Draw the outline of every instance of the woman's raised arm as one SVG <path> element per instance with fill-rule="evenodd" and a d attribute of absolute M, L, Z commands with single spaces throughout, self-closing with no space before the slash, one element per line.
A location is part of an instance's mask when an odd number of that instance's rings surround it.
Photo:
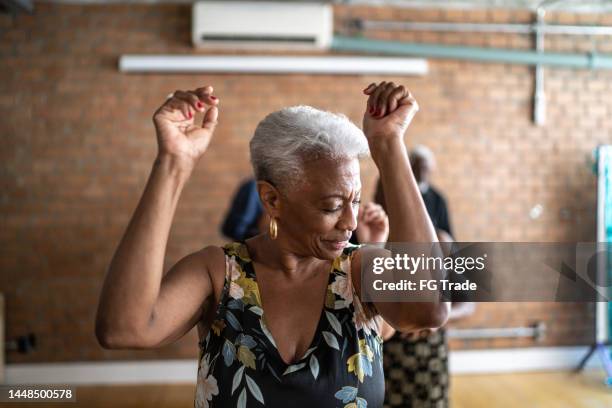
<path fill-rule="evenodd" d="M 404 86 L 396 86 L 393 82 L 383 82 L 377 85 L 372 83 L 364 92 L 368 99 L 363 121 L 363 130 L 368 140 L 372 157 L 379 170 L 389 222 L 389 242 L 402 243 L 429 243 L 438 241 L 435 230 L 426 209 L 412 171 L 404 142 L 404 135 L 419 108 L 417 102 Z M 395 328 L 402 331 L 431 327 L 437 327 L 445 323 L 451 306 L 447 303 L 409 302 L 398 303 L 388 302 L 379 302 L 376 306 L 383 318 Z M 355 258 L 360 266 L 361 255 Z"/>
<path fill-rule="evenodd" d="M 212 280 L 208 271 L 210 262 L 220 262 L 214 248 L 208 248 L 184 258 L 164 276 L 163 269 L 165 253 L 170 229 L 180 195 L 197 161 L 206 150 L 216 126 L 218 113 L 218 99 L 212 95 L 213 89 L 209 86 L 186 92 L 176 91 L 153 115 L 158 144 L 158 153 L 142 196 L 109 266 L 101 294 L 96 319 L 96 336 L 101 345 L 108 348 L 144 348 L 155 347 L 177 339 L 194 326 L 213 290 Z M 206 113 L 201 126 L 194 124 L 195 111 Z"/>

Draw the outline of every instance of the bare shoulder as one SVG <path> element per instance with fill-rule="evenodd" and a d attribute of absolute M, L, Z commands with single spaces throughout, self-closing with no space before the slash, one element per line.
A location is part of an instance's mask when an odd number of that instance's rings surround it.
<path fill-rule="evenodd" d="M 225 275 L 225 255 L 223 249 L 218 246 L 208 246 L 192 254 L 195 260 L 202 266 L 203 266 L 208 273 L 214 290 L 215 300 L 220 299 L 221 293 L 224 285 Z"/>
<path fill-rule="evenodd" d="M 194 253 L 192 255 L 196 257 L 208 267 L 213 267 L 218 265 L 215 264 L 224 264 L 224 252 L 222 248 L 218 246 L 211 245 L 205 247 Z"/>

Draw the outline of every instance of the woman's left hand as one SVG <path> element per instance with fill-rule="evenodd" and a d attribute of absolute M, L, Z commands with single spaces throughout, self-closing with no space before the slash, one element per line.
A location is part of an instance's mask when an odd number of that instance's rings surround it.
<path fill-rule="evenodd" d="M 379 84 L 373 83 L 368 86 L 363 92 L 369 96 L 363 120 L 363 130 L 367 138 L 371 148 L 396 138 L 402 139 L 415 114 L 419 109 L 417 102 L 410 92 L 402 85 L 397 86 L 392 82 L 383 82 Z"/>
<path fill-rule="evenodd" d="M 363 243 L 383 243 L 387 241 L 389 230 L 389 224 L 388 217 L 383 208 L 379 205 L 369 201 L 359 212 L 356 232 L 360 242 Z"/>

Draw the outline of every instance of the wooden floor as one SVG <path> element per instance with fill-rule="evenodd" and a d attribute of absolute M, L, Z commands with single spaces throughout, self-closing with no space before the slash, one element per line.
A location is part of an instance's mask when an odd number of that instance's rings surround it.
<path fill-rule="evenodd" d="M 483 408 L 487 407 L 504 408 L 539 408 L 543 407 L 560 408 L 612 408 L 612 388 L 605 385 L 605 373 L 601 371 L 588 371 L 577 375 L 563 372 L 475 375 L 452 376 L 451 382 L 451 408 Z"/>
<path fill-rule="evenodd" d="M 465 375 L 452 377 L 451 408 L 503 408 L 507 407 L 536 408 L 612 408 L 612 387 L 608 388 L 604 383 L 605 377 L 602 371 L 590 371 L 577 375 L 560 372 L 482 375 Z M 111 407 L 140 408 L 193 408 L 193 398 L 195 389 L 194 385 L 125 385 L 123 386 L 87 386 L 77 388 L 77 402 L 68 404 L 9 404 L 15 407 L 55 407 L 64 406 L 73 408 L 80 407 L 94 408 Z"/>

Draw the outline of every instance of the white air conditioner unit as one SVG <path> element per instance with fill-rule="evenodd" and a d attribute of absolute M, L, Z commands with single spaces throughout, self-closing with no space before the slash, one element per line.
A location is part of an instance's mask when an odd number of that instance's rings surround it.
<path fill-rule="evenodd" d="M 208 1 L 202 1 L 193 4 L 192 38 L 194 45 L 199 48 L 221 48 L 282 49 L 324 49 L 330 47 L 333 31 L 333 16 L 332 7 L 328 4 L 313 3 Z"/>

